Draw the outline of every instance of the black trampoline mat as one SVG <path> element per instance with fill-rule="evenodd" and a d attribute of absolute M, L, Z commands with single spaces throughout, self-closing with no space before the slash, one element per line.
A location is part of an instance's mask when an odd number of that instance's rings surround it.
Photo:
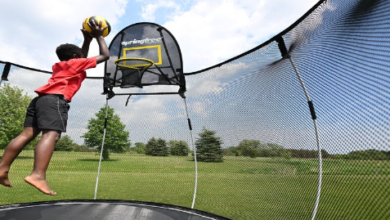
<path fill-rule="evenodd" d="M 0 207 L 0 219 L 3 220 L 115 220 L 187 220 L 194 220 L 227 219 L 222 217 L 217 216 L 203 212 L 181 207 L 153 204 L 147 204 L 132 202 L 101 201 L 97 200 L 91 201 L 68 201 L 46 202 L 4 206 Z"/>

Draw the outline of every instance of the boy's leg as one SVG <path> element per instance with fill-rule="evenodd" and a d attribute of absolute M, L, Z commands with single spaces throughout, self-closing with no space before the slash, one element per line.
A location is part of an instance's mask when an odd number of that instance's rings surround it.
<path fill-rule="evenodd" d="M 8 173 L 10 169 L 11 165 L 15 159 L 26 145 L 37 136 L 40 132 L 38 128 L 32 127 L 25 127 L 21 134 L 14 139 L 9 143 L 5 149 L 5 150 L 0 162 L 0 184 L 4 185 L 5 186 L 12 187 L 12 184 L 9 182 L 8 177 Z"/>
<path fill-rule="evenodd" d="M 35 149 L 34 167 L 32 172 L 29 176 L 25 177 L 25 181 L 39 190 L 44 193 L 50 195 L 56 195 L 56 193 L 50 189 L 48 184 L 46 180 L 46 172 L 52 156 L 56 142 L 59 140 L 61 132 L 57 131 L 49 130 L 43 130 L 41 139 L 38 143 Z"/>

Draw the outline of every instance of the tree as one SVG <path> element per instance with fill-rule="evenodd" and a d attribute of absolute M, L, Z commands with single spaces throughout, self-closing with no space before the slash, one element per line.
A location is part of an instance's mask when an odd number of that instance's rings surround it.
<path fill-rule="evenodd" d="M 134 147 L 133 147 L 128 150 L 133 151 L 139 154 L 145 154 L 145 144 L 141 142 L 136 142 Z"/>
<path fill-rule="evenodd" d="M 188 156 L 189 148 L 187 142 L 180 140 L 170 140 L 169 142 L 169 146 L 171 155 L 182 156 Z"/>
<path fill-rule="evenodd" d="M 261 144 L 259 140 L 250 140 L 244 139 L 239 143 L 238 147 L 237 147 L 240 152 L 241 150 L 241 155 L 245 156 L 249 156 L 253 158 L 257 156 L 259 153 L 259 149 L 260 151 Z"/>
<path fill-rule="evenodd" d="M 240 150 L 239 152 L 238 147 L 234 146 L 231 146 L 225 149 L 223 149 L 224 155 L 225 156 L 240 156 Z"/>
<path fill-rule="evenodd" d="M 55 146 L 55 151 L 74 151 L 74 150 L 79 148 L 78 144 L 75 143 L 70 137 L 71 136 L 66 135 L 62 137 L 61 137 L 58 141 Z"/>
<path fill-rule="evenodd" d="M 26 112 L 26 108 L 27 108 L 32 98 L 27 95 L 28 94 L 23 94 L 23 90 L 17 87 L 12 87 L 8 84 L 3 84 L 0 88 L 0 149 L 4 149 L 12 139 L 13 139 L 23 131 L 23 126 Z"/>
<path fill-rule="evenodd" d="M 223 160 L 223 151 L 221 147 L 222 143 L 221 138 L 216 136 L 215 137 L 216 132 L 203 128 L 201 134 L 200 132 L 199 137 L 196 141 L 195 144 L 197 151 L 197 158 L 199 161 L 212 162 L 222 162 Z"/>
<path fill-rule="evenodd" d="M 273 143 L 261 144 L 260 140 L 249 140 L 245 139 L 241 141 L 237 147 L 237 148 L 241 153 L 244 156 L 249 156 L 253 158 L 258 157 L 288 157 L 288 155 L 284 154 L 287 152 L 286 151 L 283 146 Z M 291 157 L 291 152 L 290 155 Z"/>
<path fill-rule="evenodd" d="M 146 155 L 157 156 L 167 156 L 169 155 L 168 150 L 168 148 L 165 140 L 161 139 L 162 138 L 157 139 L 153 137 L 148 141 L 148 142 L 145 147 L 145 153 Z"/>
<path fill-rule="evenodd" d="M 284 147 L 280 145 L 273 143 L 267 143 L 267 145 L 270 151 L 270 156 L 273 157 L 282 157 L 284 155 L 285 151 Z"/>
<path fill-rule="evenodd" d="M 346 159 L 357 160 L 388 160 L 387 154 L 386 151 L 382 151 L 374 149 L 367 149 L 369 150 L 365 150 L 353 151 L 349 153 L 345 156 Z"/>
<path fill-rule="evenodd" d="M 129 132 L 124 130 L 126 126 L 120 121 L 120 117 L 114 113 L 114 109 L 109 107 L 108 108 L 108 117 L 106 129 L 106 133 L 105 140 L 103 148 L 103 160 L 109 160 L 109 151 L 120 153 L 125 151 L 131 144 L 129 137 Z M 88 123 L 87 127 L 88 131 L 80 137 L 83 137 L 85 145 L 89 147 L 96 147 L 100 152 L 103 137 L 105 117 L 105 107 L 102 107 L 96 115 L 96 118 L 91 118 Z"/>

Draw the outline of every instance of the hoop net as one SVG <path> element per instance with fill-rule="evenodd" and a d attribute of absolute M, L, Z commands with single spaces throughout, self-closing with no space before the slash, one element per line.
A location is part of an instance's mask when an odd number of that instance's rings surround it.
<path fill-rule="evenodd" d="M 140 85 L 143 73 L 151 66 L 155 63 L 152 60 L 140 58 L 123 58 L 115 61 L 115 64 L 118 66 L 122 73 L 121 83 L 120 87 L 123 88 L 127 88 L 137 86 L 137 87 L 141 87 L 141 85 Z"/>

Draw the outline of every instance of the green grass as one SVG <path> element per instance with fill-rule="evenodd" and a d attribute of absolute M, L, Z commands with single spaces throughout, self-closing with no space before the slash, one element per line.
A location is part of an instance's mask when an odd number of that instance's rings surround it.
<path fill-rule="evenodd" d="M 316 160 L 293 159 L 289 160 L 265 158 L 225 157 L 225 161 L 221 163 L 198 163 L 198 188 L 195 209 L 206 211 L 233 219 L 310 219 L 314 206 L 318 177 L 318 164 Z M 194 187 L 194 163 L 190 157 L 151 157 L 143 155 L 125 154 L 111 154 L 111 161 L 103 161 L 99 182 L 98 199 L 131 200 L 164 203 L 187 207 L 191 207 Z M 317 219 L 390 219 L 390 161 L 363 161 L 323 160 L 323 187 Z M 57 200 L 82 199 L 93 199 L 98 163 L 98 155 L 93 153 L 55 152 L 50 165 L 47 177 L 52 189 L 59 194 L 53 197 L 44 195 L 24 182 L 23 178 L 31 172 L 33 160 L 33 151 L 24 151 L 15 161 L 10 173 L 10 179 L 15 187 L 11 188 L 0 187 L 0 205 L 18 203 Z"/>

